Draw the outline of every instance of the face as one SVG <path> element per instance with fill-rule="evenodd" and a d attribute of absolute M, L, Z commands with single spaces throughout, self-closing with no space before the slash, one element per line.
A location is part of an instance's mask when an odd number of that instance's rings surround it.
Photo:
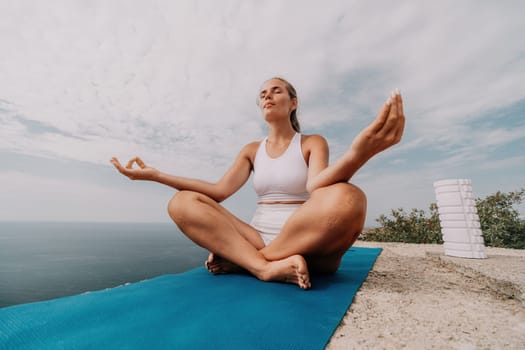
<path fill-rule="evenodd" d="M 288 118 L 293 110 L 297 108 L 297 98 L 292 99 L 287 91 L 286 84 L 282 81 L 278 79 L 271 79 L 263 84 L 259 93 L 259 104 L 264 116 L 267 121 L 275 120 L 275 118 Z"/>

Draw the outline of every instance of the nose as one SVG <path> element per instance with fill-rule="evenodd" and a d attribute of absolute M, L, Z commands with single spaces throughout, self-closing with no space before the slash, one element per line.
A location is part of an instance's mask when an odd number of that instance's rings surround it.
<path fill-rule="evenodd" d="M 268 92 L 262 95 L 259 100 L 260 107 L 262 108 L 265 103 L 272 100 L 272 97 L 270 93 Z"/>

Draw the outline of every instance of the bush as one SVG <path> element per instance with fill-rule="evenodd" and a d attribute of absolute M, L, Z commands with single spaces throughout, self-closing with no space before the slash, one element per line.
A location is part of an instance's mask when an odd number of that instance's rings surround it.
<path fill-rule="evenodd" d="M 498 192 L 483 199 L 477 198 L 476 203 L 481 227 L 486 245 L 489 246 L 510 248 L 525 249 L 525 220 L 520 218 L 519 213 L 514 207 L 522 202 L 525 198 L 525 188 L 514 192 L 504 193 Z M 392 211 L 390 216 L 381 215 L 376 220 L 381 226 L 366 230 L 360 239 L 371 241 L 417 243 L 443 243 L 438 212 L 436 203 L 432 203 L 429 208 L 430 212 L 428 216 L 424 210 L 416 209 L 406 212 L 401 208 Z"/>
<path fill-rule="evenodd" d="M 506 193 L 498 192 L 483 199 L 476 199 L 476 203 L 481 227 L 486 245 L 490 246 L 525 249 L 525 220 L 520 218 L 519 213 L 514 207 L 522 202 L 525 198 L 525 188 L 518 191 Z"/>
<path fill-rule="evenodd" d="M 413 209 L 408 213 L 401 208 L 391 211 L 391 217 L 382 215 L 376 220 L 380 225 L 380 227 L 370 229 L 365 231 L 361 237 L 365 240 L 373 241 L 392 242 L 421 243 L 443 243 L 440 229 L 439 218 L 436 204 L 432 203 L 429 208 L 430 210 L 430 216 L 427 216 L 424 210 L 417 209 Z"/>

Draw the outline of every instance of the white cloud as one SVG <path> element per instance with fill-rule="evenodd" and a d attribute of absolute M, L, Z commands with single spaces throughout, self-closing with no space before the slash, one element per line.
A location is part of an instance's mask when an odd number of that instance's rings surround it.
<path fill-rule="evenodd" d="M 139 154 L 155 167 L 183 175 L 217 179 L 246 142 L 263 137 L 264 127 L 255 100 L 260 83 L 271 76 L 282 75 L 290 80 L 299 91 L 301 120 L 305 130 L 314 129 L 331 135 L 329 140 L 335 155 L 342 154 L 358 130 L 372 120 L 392 88 L 401 87 L 406 105 L 407 125 L 403 144 L 377 158 L 370 167 L 385 172 L 416 168 L 412 174 L 403 172 L 387 182 L 405 184 L 404 179 L 438 166 L 425 164 L 415 165 L 411 159 L 424 157 L 421 152 L 430 152 L 444 174 L 469 162 L 486 162 L 490 157 L 487 150 L 524 139 L 523 131 L 506 126 L 504 117 L 498 127 L 480 126 L 479 122 L 492 111 L 503 109 L 525 98 L 525 48 L 519 35 L 525 28 L 521 17 L 525 7 L 522 3 L 436 2 L 389 2 L 333 1 L 330 5 L 300 1 L 267 1 L 260 3 L 249 1 L 136 1 L 132 3 L 120 1 L 55 1 L 43 3 L 28 1 L 1 1 L 0 6 L 0 42 L 2 49 L 0 60 L 0 150 L 105 164 L 113 154 L 123 159 Z M 420 202 L 424 192 L 411 192 L 406 201 Z M 27 127 L 33 120 L 41 124 L 39 133 Z M 395 207 L 398 196 L 392 196 L 384 206 Z M 391 186 L 374 182 L 380 192 Z"/>

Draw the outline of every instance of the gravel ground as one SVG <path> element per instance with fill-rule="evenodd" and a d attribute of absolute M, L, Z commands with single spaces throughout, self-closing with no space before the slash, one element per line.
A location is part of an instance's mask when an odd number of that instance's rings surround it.
<path fill-rule="evenodd" d="M 327 346 L 328 350 L 351 349 L 525 349 L 525 250 L 486 248 L 488 259 L 465 259 L 445 256 L 441 245 L 359 242 L 357 246 L 383 247 L 382 252 L 364 284 L 358 292 L 346 315 Z"/>

